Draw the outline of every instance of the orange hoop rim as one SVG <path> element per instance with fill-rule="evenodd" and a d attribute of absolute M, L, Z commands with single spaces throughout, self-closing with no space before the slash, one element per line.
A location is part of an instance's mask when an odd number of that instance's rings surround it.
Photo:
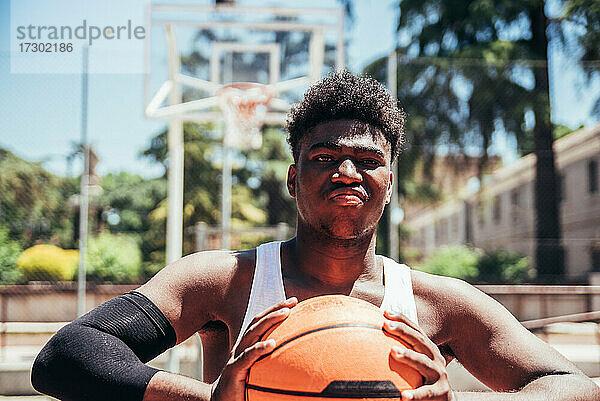
<path fill-rule="evenodd" d="M 244 103 L 248 105 L 268 104 L 268 103 L 275 95 L 268 89 L 267 85 L 253 82 L 239 82 L 237 83 L 233 83 L 222 86 L 214 95 L 225 100 L 229 103 L 231 103 L 231 96 L 228 94 L 234 90 L 242 91 L 243 100 L 239 103 Z M 261 98 L 257 100 L 256 96 L 248 96 L 247 92 L 252 89 L 259 89 L 261 93 Z"/>

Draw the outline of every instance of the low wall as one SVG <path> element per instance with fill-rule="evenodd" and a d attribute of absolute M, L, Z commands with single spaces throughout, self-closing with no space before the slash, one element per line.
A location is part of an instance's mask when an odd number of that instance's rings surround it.
<path fill-rule="evenodd" d="M 68 283 L 13 285 L 0 286 L 0 322 L 58 322 L 71 321 L 77 317 L 77 283 Z M 139 287 L 135 285 L 89 285 L 86 292 L 86 309 L 89 310 L 114 297 Z"/>
<path fill-rule="evenodd" d="M 31 364 L 40 348 L 63 323 L 34 323 L 39 322 L 67 322 L 76 318 L 77 289 L 74 283 L 48 285 L 0 286 L 0 382 L 0 395 L 36 394 L 29 381 Z M 600 286 L 479 286 L 481 290 L 489 294 L 503 304 L 521 321 L 591 311 L 594 305 L 600 305 Z M 600 376 L 600 367 L 598 363 L 597 326 L 590 323 L 594 328 L 593 333 L 586 336 L 558 333 L 547 330 L 538 334 L 571 360 L 589 376 Z M 175 348 L 180 372 L 194 377 L 200 371 L 201 361 L 198 357 L 197 340 L 193 337 Z M 87 293 L 87 310 L 113 297 L 136 288 L 136 286 L 106 285 L 89 286 Z M 457 390 L 484 390 L 484 386 L 454 361 L 448 368 L 453 388 Z M 152 362 L 154 367 L 167 368 L 167 355 L 163 354 Z"/>
<path fill-rule="evenodd" d="M 505 307 L 520 321 L 524 321 L 600 310 L 600 285 L 589 286 L 577 285 L 482 285 L 477 287 L 498 301 Z"/>
<path fill-rule="evenodd" d="M 501 303 L 520 321 L 536 319 L 598 310 L 600 305 L 600 285 L 592 286 L 489 285 L 477 287 Z M 77 292 L 76 283 L 63 283 L 61 284 L 43 284 L 0 286 L 0 322 L 63 322 L 73 320 L 77 314 Z M 136 285 L 89 285 L 86 295 L 86 305 L 88 310 L 116 296 L 135 289 Z"/>

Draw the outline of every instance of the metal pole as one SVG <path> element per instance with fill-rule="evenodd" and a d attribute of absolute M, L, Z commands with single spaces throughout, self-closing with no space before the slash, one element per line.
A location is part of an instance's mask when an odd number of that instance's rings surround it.
<path fill-rule="evenodd" d="M 166 256 L 166 263 L 170 264 L 182 257 L 182 247 L 183 207 L 183 157 L 184 159 L 182 132 L 182 122 L 178 119 L 172 119 L 169 124 L 168 139 L 169 164 L 168 179 L 168 200 L 167 223 Z"/>
<path fill-rule="evenodd" d="M 169 120 L 168 139 L 168 153 L 169 157 L 168 176 L 168 199 L 166 245 L 166 263 L 170 264 L 182 257 L 183 226 L 183 184 L 184 162 L 183 133 L 183 122 L 179 117 L 174 117 Z M 177 78 L 180 70 L 179 65 L 179 56 L 176 45 L 175 38 L 171 25 L 165 25 L 168 47 L 168 59 L 170 80 L 173 84 L 169 96 L 169 104 L 172 105 L 181 103 L 182 97 Z M 171 348 L 167 364 L 167 370 L 174 373 L 179 373 L 179 358 L 175 351 Z"/>
<path fill-rule="evenodd" d="M 88 91 L 88 47 L 84 45 L 83 49 L 82 72 L 82 101 L 81 134 L 81 145 L 83 148 L 83 170 L 81 178 L 80 203 L 79 232 L 79 256 L 78 279 L 77 304 L 77 315 L 82 316 L 86 311 L 86 262 L 87 242 L 88 220 L 88 201 L 89 167 L 89 149 L 87 135 L 87 113 Z"/>
<path fill-rule="evenodd" d="M 223 162 L 222 185 L 222 213 L 221 215 L 222 219 L 221 223 L 222 227 L 222 249 L 229 249 L 230 245 L 231 215 L 232 201 L 231 203 L 232 189 L 232 149 L 224 143 L 223 146 Z"/>
<path fill-rule="evenodd" d="M 221 212 L 222 240 L 222 249 L 230 249 L 231 212 L 232 204 L 232 149 L 226 144 L 225 137 L 229 128 L 227 125 L 227 120 L 225 120 L 225 124 L 222 125 L 224 135 L 223 136 L 223 161 L 222 184 L 222 208 Z M 232 53 L 228 53 L 225 58 L 224 73 L 224 82 L 229 83 L 233 82 L 233 57 Z"/>
<path fill-rule="evenodd" d="M 196 243 L 196 250 L 197 252 L 202 251 L 206 249 L 206 245 L 208 232 L 208 224 L 204 222 L 199 222 L 195 225 Z"/>
<path fill-rule="evenodd" d="M 338 10 L 338 22 L 337 26 L 338 30 L 337 34 L 336 55 L 336 70 L 339 70 L 345 68 L 345 52 L 344 29 L 344 25 L 345 13 L 343 9 Z"/>
<path fill-rule="evenodd" d="M 399 235 L 398 231 L 400 220 L 399 218 L 400 212 L 398 200 L 398 163 L 396 159 L 392 165 L 393 179 L 392 194 L 390 203 L 388 216 L 389 242 L 389 257 L 397 261 L 399 257 Z M 387 76 L 388 89 L 393 100 L 397 102 L 397 57 L 395 49 L 388 57 Z"/>
<path fill-rule="evenodd" d="M 167 222 L 166 255 L 166 264 L 172 263 L 177 260 L 182 256 L 183 199 L 183 172 L 184 168 L 183 159 L 184 155 L 183 142 L 183 124 L 181 119 L 177 117 L 170 118 L 168 133 L 168 153 L 169 157 L 168 176 L 168 199 Z M 177 50 L 174 34 L 170 25 L 164 26 L 167 33 L 169 70 L 170 79 L 173 83 L 169 96 L 169 104 L 173 105 L 181 103 L 181 92 L 179 86 L 176 82 L 176 78 L 179 71 L 179 56 Z"/>

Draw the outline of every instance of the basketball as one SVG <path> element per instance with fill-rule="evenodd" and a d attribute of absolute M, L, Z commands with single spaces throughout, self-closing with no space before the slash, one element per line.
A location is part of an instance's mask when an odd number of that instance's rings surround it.
<path fill-rule="evenodd" d="M 390 353 L 392 345 L 408 346 L 382 329 L 384 320 L 382 311 L 371 303 L 344 295 L 328 295 L 308 299 L 291 308 L 289 317 L 265 334 L 262 340 L 275 339 L 276 346 L 273 352 L 260 359 L 252 366 L 246 380 L 246 401 L 322 400 L 361 399 L 366 400 L 401 399 L 401 390 L 419 387 L 422 383 L 422 377 L 417 371 L 391 358 Z"/>

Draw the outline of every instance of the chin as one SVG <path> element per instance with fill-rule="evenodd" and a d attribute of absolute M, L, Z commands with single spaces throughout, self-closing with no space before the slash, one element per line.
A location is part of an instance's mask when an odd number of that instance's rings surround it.
<path fill-rule="evenodd" d="M 338 222 L 331 224 L 321 224 L 321 231 L 324 232 L 327 237 L 334 240 L 352 242 L 361 242 L 366 239 L 369 239 L 374 230 L 365 230 L 364 227 L 360 227 L 353 224 L 345 224 L 342 222 Z"/>

